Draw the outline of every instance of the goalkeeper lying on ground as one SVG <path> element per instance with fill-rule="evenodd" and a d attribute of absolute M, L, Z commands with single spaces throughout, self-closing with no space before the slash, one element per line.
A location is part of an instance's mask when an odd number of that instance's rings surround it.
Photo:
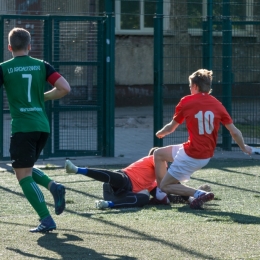
<path fill-rule="evenodd" d="M 157 186 L 154 164 L 153 153 L 156 147 L 150 150 L 148 156 L 142 158 L 123 169 L 114 171 L 105 169 L 87 168 L 81 168 L 76 166 L 70 161 L 66 159 L 65 168 L 67 173 L 72 173 L 81 174 L 96 180 L 103 182 L 103 200 L 96 201 L 96 207 L 100 209 L 107 208 L 132 207 L 141 207 L 148 204 L 169 204 L 170 202 L 175 203 L 189 203 L 190 197 L 168 195 L 160 190 Z M 165 166 L 167 169 L 167 164 L 165 161 Z M 150 200 L 150 194 L 152 197 Z"/>

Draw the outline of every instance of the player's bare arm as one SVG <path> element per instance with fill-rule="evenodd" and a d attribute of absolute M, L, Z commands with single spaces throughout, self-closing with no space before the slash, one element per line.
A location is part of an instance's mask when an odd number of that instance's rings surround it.
<path fill-rule="evenodd" d="M 251 147 L 250 147 L 244 143 L 244 140 L 241 131 L 233 124 L 228 124 L 224 126 L 229 130 L 229 131 L 232 137 L 244 153 L 249 154 L 253 153 L 252 152 L 252 151 Z"/>
<path fill-rule="evenodd" d="M 174 132 L 179 125 L 179 123 L 178 123 L 174 120 L 173 120 L 167 124 L 160 130 L 156 133 L 156 135 L 158 138 L 162 138 L 171 133 Z"/>
<path fill-rule="evenodd" d="M 49 100 L 53 100 L 58 99 L 63 97 L 69 93 L 71 89 L 69 84 L 64 77 L 60 76 L 62 77 L 58 78 L 54 84 L 54 88 L 53 89 L 49 91 L 44 93 L 44 99 L 45 101 Z"/>

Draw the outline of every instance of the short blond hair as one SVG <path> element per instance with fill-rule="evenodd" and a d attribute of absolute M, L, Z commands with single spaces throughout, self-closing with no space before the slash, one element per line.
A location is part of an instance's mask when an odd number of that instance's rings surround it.
<path fill-rule="evenodd" d="M 199 90 L 199 92 L 207 93 L 211 93 L 212 91 L 211 87 L 212 83 L 212 78 L 213 72 L 210 70 L 204 69 L 200 69 L 196 71 L 189 76 L 189 82 L 191 86 L 191 84 L 195 84 L 198 86 Z"/>

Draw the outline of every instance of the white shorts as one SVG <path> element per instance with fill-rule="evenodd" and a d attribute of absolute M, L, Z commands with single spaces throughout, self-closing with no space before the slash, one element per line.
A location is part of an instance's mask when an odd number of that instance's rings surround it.
<path fill-rule="evenodd" d="M 168 169 L 169 174 L 173 177 L 181 182 L 186 182 L 190 180 L 190 176 L 196 171 L 207 165 L 207 164 L 211 158 L 203 159 L 195 159 L 188 156 L 185 152 L 182 144 L 178 144 L 180 145 L 173 145 L 172 150 L 172 156 L 174 160 L 173 162 Z"/>

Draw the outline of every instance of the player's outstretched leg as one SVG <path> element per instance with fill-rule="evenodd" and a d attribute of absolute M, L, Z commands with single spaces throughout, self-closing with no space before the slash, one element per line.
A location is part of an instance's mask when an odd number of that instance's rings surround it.
<path fill-rule="evenodd" d="M 130 191 L 126 192 L 123 196 L 115 196 L 113 201 L 99 200 L 95 202 L 96 208 L 100 209 L 109 208 L 113 208 L 138 207 L 142 207 L 145 205 L 149 204 L 149 200 L 150 194 L 148 190 L 143 190 L 137 193 L 134 193 Z"/>
<path fill-rule="evenodd" d="M 77 168 L 70 160 L 66 160 L 65 163 L 65 167 L 66 173 L 74 173 L 76 174 L 78 170 L 78 166 Z"/>
<path fill-rule="evenodd" d="M 97 200 L 96 202 L 95 200 L 95 205 L 97 209 L 102 209 L 110 207 L 109 206 L 109 201 L 101 200 Z M 111 201 L 110 203 L 112 203 Z"/>
<path fill-rule="evenodd" d="M 65 198 L 65 192 L 66 194 L 65 188 L 62 184 L 54 182 L 53 182 L 50 188 L 50 192 L 52 193 L 54 200 L 55 207 L 55 211 L 56 215 L 61 215 L 64 210 L 66 205 Z"/>
<path fill-rule="evenodd" d="M 49 233 L 47 232 L 52 231 L 56 229 L 56 225 L 54 221 L 51 216 L 49 216 L 45 218 L 40 221 L 41 223 L 38 225 L 39 226 L 33 229 L 30 229 L 30 232 L 35 233 Z"/>

